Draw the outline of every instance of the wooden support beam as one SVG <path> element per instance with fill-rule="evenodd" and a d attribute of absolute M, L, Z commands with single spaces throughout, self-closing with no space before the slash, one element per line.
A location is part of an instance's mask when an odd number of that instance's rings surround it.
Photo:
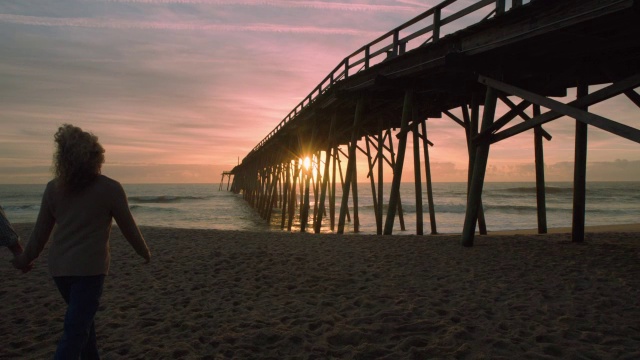
<path fill-rule="evenodd" d="M 384 135 L 382 140 L 381 141 L 383 145 L 383 148 L 387 150 L 388 152 L 393 153 L 394 153 L 392 146 L 387 146 L 385 142 L 388 139 L 386 138 L 391 138 L 391 129 L 386 129 L 386 131 L 384 131 Z"/>
<path fill-rule="evenodd" d="M 476 156 L 467 204 L 465 218 L 462 235 L 462 245 L 466 247 L 473 246 L 475 231 L 475 227 L 481 202 L 481 197 L 488 158 L 490 145 L 488 141 L 476 145 Z M 492 87 L 487 87 L 484 109 L 482 124 L 482 130 L 487 129 L 494 120 L 497 98 L 496 92 Z"/>
<path fill-rule="evenodd" d="M 289 213 L 287 229 L 291 231 L 294 218 L 297 199 L 296 191 L 299 174 L 299 162 L 296 158 L 294 161 L 294 167 L 292 175 L 293 182 L 290 193 Z"/>
<path fill-rule="evenodd" d="M 357 150 L 360 150 L 361 153 L 365 155 L 369 154 L 368 153 L 367 150 L 364 149 L 358 145 L 356 145 Z"/>
<path fill-rule="evenodd" d="M 288 196 L 289 198 L 291 183 L 291 161 L 287 161 L 284 170 L 285 181 L 284 182 L 282 196 L 281 222 L 280 227 L 282 231 L 285 226 L 287 210 L 288 209 L 289 201 Z"/>
<path fill-rule="evenodd" d="M 412 131 L 413 135 L 413 145 L 414 167 L 415 189 L 416 217 L 416 235 L 424 235 L 422 196 L 421 168 L 420 161 L 420 144 L 418 130 L 417 126 L 415 126 Z"/>
<path fill-rule="evenodd" d="M 377 164 L 378 159 L 377 155 L 376 157 L 371 156 L 372 151 L 371 150 L 372 147 L 375 150 L 377 150 L 377 147 L 371 138 L 375 139 L 375 136 L 369 135 L 365 136 L 366 149 L 367 150 L 362 153 L 368 158 L 368 168 L 367 177 L 373 177 L 373 170 L 376 164 Z"/>
<path fill-rule="evenodd" d="M 333 133 L 335 130 L 335 126 L 337 119 L 337 112 L 332 117 L 329 132 L 329 136 L 326 150 L 325 155 L 324 174 L 322 178 L 322 184 L 320 197 L 319 202 L 319 211 L 317 216 L 314 222 L 314 232 L 319 233 L 321 228 L 323 213 L 325 206 L 325 199 L 328 185 L 330 165 L 332 154 L 331 156 L 331 152 L 334 147 L 334 142 Z"/>
<path fill-rule="evenodd" d="M 339 157 L 340 156 L 337 157 L 338 163 L 338 167 L 340 178 L 340 184 L 341 188 L 344 188 L 345 184 L 342 168 L 342 163 Z M 350 212 L 347 206 L 346 213 L 347 221 L 350 222 L 351 222 Z M 342 153 L 342 151 L 338 151 L 338 155 L 340 153 Z M 347 155 L 344 155 L 344 156 L 348 158 Z"/>
<path fill-rule="evenodd" d="M 258 210 L 262 218 L 266 220 L 266 217 L 268 204 L 267 204 L 270 199 L 270 193 L 272 180 L 274 169 L 272 165 L 266 166 L 263 173 L 263 177 L 260 190 L 260 201 Z M 269 160 L 267 160 L 267 163 L 273 163 Z"/>
<path fill-rule="evenodd" d="M 284 184 L 286 180 L 285 176 L 285 166 L 286 162 L 283 161 L 281 165 L 282 169 L 281 168 L 280 176 L 278 182 L 278 189 L 279 193 L 278 202 L 276 206 L 276 207 L 280 208 L 284 207 L 283 200 L 284 202 Z"/>
<path fill-rule="evenodd" d="M 299 210 L 298 217 L 300 224 L 302 221 L 302 213 L 304 210 L 304 192 L 306 180 L 306 176 L 304 168 L 305 167 L 301 165 L 300 170 L 299 193 L 298 208 Z"/>
<path fill-rule="evenodd" d="M 440 39 L 441 22 L 441 7 L 436 7 L 433 16 L 433 28 L 432 35 L 433 41 L 436 41 Z"/>
<path fill-rule="evenodd" d="M 501 117 L 495 121 L 493 123 L 490 128 L 484 131 L 473 140 L 476 141 L 483 141 L 490 137 L 490 135 L 494 133 L 503 127 L 518 116 L 518 114 L 523 113 L 526 108 L 532 104 L 524 99 L 520 104 L 516 105 L 511 102 L 505 95 L 499 94 L 498 98 L 508 105 L 513 105 L 509 111 Z"/>
<path fill-rule="evenodd" d="M 265 193 L 266 197 L 265 202 L 265 221 L 269 222 L 273 207 L 273 202 L 275 199 L 274 194 L 276 193 L 279 174 L 279 167 L 276 160 L 277 156 L 274 156 L 274 160 L 270 168 L 268 186 Z"/>
<path fill-rule="evenodd" d="M 279 165 L 274 165 L 275 170 L 272 176 L 272 180 L 271 189 L 269 193 L 268 207 L 267 208 L 266 217 L 267 223 L 270 224 L 274 206 L 277 202 L 278 192 L 278 186 L 279 180 L 281 176 L 281 168 L 282 170 L 281 164 L 277 164 Z"/>
<path fill-rule="evenodd" d="M 395 170 L 396 162 L 395 153 L 393 144 L 393 140 L 391 134 L 391 130 L 387 128 L 387 139 L 389 140 L 389 144 L 388 148 L 390 153 L 390 165 L 393 170 Z M 406 230 L 404 219 L 402 204 L 401 199 L 401 194 L 398 194 L 398 199 L 397 210 L 398 216 L 402 231 Z"/>
<path fill-rule="evenodd" d="M 449 111 L 448 110 L 444 110 L 443 113 L 445 114 L 451 119 L 458 124 L 464 128 L 465 126 L 465 122 L 453 114 Z M 464 105 L 463 108 L 465 108 Z"/>
<path fill-rule="evenodd" d="M 506 1 L 504 0 L 496 0 L 496 14 L 499 15 L 503 14 L 506 10 Z"/>
<path fill-rule="evenodd" d="M 406 148 L 408 124 L 412 113 L 414 95 L 412 90 L 407 90 L 405 94 L 401 124 L 401 131 L 402 135 L 399 139 L 397 158 L 395 164 L 392 184 L 388 210 L 383 233 L 387 236 L 392 234 L 398 200 L 400 196 L 400 185 Z"/>
<path fill-rule="evenodd" d="M 371 142 L 371 146 L 375 148 L 374 149 L 378 155 L 373 163 L 376 164 L 383 161 L 387 163 L 389 166 L 393 168 L 392 162 L 388 157 L 384 155 L 384 151 L 385 149 L 391 153 L 393 153 L 393 151 L 383 142 L 386 140 L 386 136 L 378 136 L 377 141 L 378 139 L 378 144 L 375 144 L 372 140 Z M 384 131 L 384 129 L 381 130 Z"/>
<path fill-rule="evenodd" d="M 624 93 L 636 106 L 640 107 L 640 94 L 633 90 L 627 90 L 629 91 L 625 91 Z"/>
<path fill-rule="evenodd" d="M 312 168 L 310 165 L 307 169 L 306 165 L 303 171 L 305 180 L 304 187 L 304 196 L 301 207 L 300 212 L 300 232 L 306 232 L 306 228 L 308 223 L 308 219 L 310 206 L 310 185 L 312 177 Z"/>
<path fill-rule="evenodd" d="M 315 222 L 318 218 L 319 206 L 319 191 L 320 183 L 322 179 L 320 168 L 321 164 L 321 151 L 317 151 L 314 157 L 316 162 L 312 162 L 312 177 L 313 185 L 314 203 L 314 207 L 313 218 L 312 220 L 314 229 L 315 231 Z M 316 176 L 313 179 L 313 169 L 315 169 Z"/>
<path fill-rule="evenodd" d="M 330 202 L 330 227 L 331 231 L 335 231 L 335 211 L 336 189 L 336 169 L 338 157 L 337 150 L 337 146 L 333 146 L 332 151 L 332 160 L 333 165 L 332 170 L 331 193 Z"/>
<path fill-rule="evenodd" d="M 383 165 L 382 161 L 384 157 L 383 153 L 384 143 L 384 125 L 381 119 L 379 125 L 378 144 L 377 149 L 378 171 L 378 186 L 377 201 L 378 207 L 376 211 L 376 233 L 381 236 L 382 233 L 382 222 L 383 200 Z"/>
<path fill-rule="evenodd" d="M 423 143 L 423 148 L 425 163 L 425 171 L 427 191 L 427 195 L 429 212 L 430 218 L 431 234 L 433 235 L 437 234 L 437 230 L 435 212 L 435 207 L 433 197 L 433 191 L 430 164 L 429 152 L 427 140 L 427 133 L 426 120 L 422 120 L 422 130 L 424 145 Z"/>
<path fill-rule="evenodd" d="M 259 207 L 258 211 L 259 211 L 262 218 L 266 220 L 267 203 L 270 198 L 269 194 L 271 187 L 273 167 L 269 166 L 264 168 L 263 177 L 260 189 L 260 198 Z"/>
<path fill-rule="evenodd" d="M 352 179 L 351 177 L 352 189 L 353 213 L 353 232 L 358 233 L 360 228 L 359 217 L 359 204 L 357 174 L 357 170 L 355 152 L 354 153 L 354 161 L 352 167 Z"/>
<path fill-rule="evenodd" d="M 534 145 L 535 159 L 536 181 L 537 218 L 538 222 L 538 234 L 547 234 L 546 203 L 545 176 L 544 169 L 543 136 L 541 127 L 539 126 L 534 128 Z M 540 115 L 540 107 L 537 105 L 533 105 L 533 111 L 534 117 Z"/>
<path fill-rule="evenodd" d="M 467 201 L 469 195 L 476 155 L 476 146 L 472 140 L 478 134 L 480 111 L 480 107 L 478 97 L 478 95 L 474 94 L 471 100 L 471 115 L 463 106 L 463 115 L 465 118 L 465 124 L 468 124 L 466 131 L 468 152 L 469 154 L 467 188 Z M 478 212 L 478 225 L 480 234 L 486 234 L 487 232 L 482 202 L 481 197 Z"/>
<path fill-rule="evenodd" d="M 379 213 L 379 205 L 376 191 L 376 187 L 375 180 L 373 174 L 373 169 L 374 165 L 372 159 L 371 152 L 370 139 L 367 135 L 365 138 L 366 142 L 368 166 L 369 170 L 368 177 L 370 181 L 375 218 L 376 218 L 376 229 L 381 228 L 380 218 L 376 215 Z"/>
<path fill-rule="evenodd" d="M 588 127 L 586 123 L 576 120 L 575 141 L 574 183 L 573 188 L 573 204 L 572 227 L 572 242 L 580 243 L 584 242 L 585 214 L 586 210 L 586 177 L 587 155 L 587 143 Z M 577 88 L 577 97 L 582 98 L 588 96 L 588 86 L 584 84 L 579 84 Z M 582 109 L 586 110 L 586 106 Z"/>
<path fill-rule="evenodd" d="M 433 147 L 435 145 L 423 134 L 418 134 L 419 138 L 422 139 L 425 145 L 425 146 L 429 146 Z"/>
<path fill-rule="evenodd" d="M 273 167 L 269 166 L 264 169 L 263 176 L 263 180 L 260 189 L 260 201 L 258 207 L 258 211 L 261 217 L 266 220 L 267 216 L 267 212 L 268 202 L 271 200 L 270 195 Z M 267 160 L 267 164 L 272 162 Z"/>
<path fill-rule="evenodd" d="M 500 99 L 512 109 L 517 109 L 517 107 L 508 97 L 504 96 L 500 96 Z M 531 117 L 526 114 L 523 110 L 517 110 L 519 116 L 525 121 L 531 121 L 532 119 Z M 542 136 L 549 141 L 552 139 L 552 136 L 547 132 L 540 126 L 540 131 Z M 538 111 L 539 109 L 539 105 L 533 105 L 535 106 L 533 107 L 538 106 Z M 528 101 L 526 103 L 530 104 Z M 538 115 L 540 115 L 539 112 Z"/>
<path fill-rule="evenodd" d="M 283 177 L 284 169 L 284 163 L 279 159 L 278 170 L 278 175 L 276 179 L 276 184 L 273 196 L 273 205 L 270 210 L 269 217 L 270 220 L 272 216 L 273 209 L 277 209 L 282 206 L 281 202 L 282 198 Z"/>
<path fill-rule="evenodd" d="M 252 207 L 256 208 L 259 215 L 261 216 L 262 205 L 264 198 L 263 193 L 264 195 L 264 188 L 266 180 L 265 169 L 258 170 L 258 177 L 257 182 L 255 185 L 255 193 L 253 197 Z"/>
<path fill-rule="evenodd" d="M 310 209 L 310 190 L 311 182 L 313 179 L 313 170 L 314 156 L 312 152 L 314 148 L 314 142 L 316 141 L 317 131 L 318 127 L 313 123 L 311 137 L 308 144 L 303 144 L 303 149 L 306 149 L 302 156 L 309 157 L 310 161 L 308 167 L 304 164 L 304 170 L 303 172 L 305 177 L 304 192 L 304 196 L 300 210 L 300 232 L 306 232 L 306 228 L 308 224 L 309 213 Z"/>
<path fill-rule="evenodd" d="M 516 125 L 491 136 L 491 143 L 500 141 L 558 118 L 564 115 L 572 117 L 579 121 L 589 124 L 636 142 L 640 142 L 640 130 L 630 127 L 580 109 L 608 99 L 623 93 L 640 85 L 640 73 L 615 83 L 572 102 L 565 104 L 501 82 L 481 76 L 479 81 L 507 93 L 515 95 L 538 105 L 551 109 L 550 111 L 535 117 L 530 121 Z"/>
<path fill-rule="evenodd" d="M 468 151 L 470 154 L 471 139 L 476 135 L 471 133 L 471 116 L 468 109 L 467 104 L 461 106 L 462 113 L 463 117 L 463 124 L 465 131 L 465 135 L 467 143 Z M 469 106 L 473 108 L 476 106 L 475 97 L 474 95 Z"/>
<path fill-rule="evenodd" d="M 264 169 L 257 170 L 258 177 L 253 179 L 253 190 L 251 196 L 251 204 L 254 209 L 259 209 L 259 205 L 261 200 L 263 183 L 264 181 Z"/>
<path fill-rule="evenodd" d="M 354 177 L 356 166 L 356 149 L 358 138 L 358 132 L 363 118 L 364 108 L 364 99 L 360 98 L 357 102 L 352 131 L 351 141 L 349 145 L 349 155 L 346 174 L 345 177 L 345 183 L 343 187 L 342 204 L 341 202 L 340 214 L 337 233 L 340 234 L 344 233 L 345 219 L 348 208 L 348 200 L 350 188 L 352 187 L 352 182 L 357 181 Z"/>

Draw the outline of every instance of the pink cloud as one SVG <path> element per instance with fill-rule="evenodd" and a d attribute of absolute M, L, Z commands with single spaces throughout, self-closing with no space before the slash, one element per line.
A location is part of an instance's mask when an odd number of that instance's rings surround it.
<path fill-rule="evenodd" d="M 293 1 L 271 0 L 108 0 L 109 2 L 126 3 L 157 4 L 192 4 L 215 5 L 252 6 L 264 6 L 288 8 L 306 8 L 328 10 L 351 11 L 397 12 L 415 12 L 420 9 L 417 4 L 410 4 L 416 6 L 407 6 L 389 5 L 340 3 L 317 1 Z"/>
<path fill-rule="evenodd" d="M 377 36 L 379 33 L 347 28 L 328 28 L 308 26 L 295 26 L 276 24 L 253 24 L 239 25 L 217 24 L 195 23 L 185 22 L 181 23 L 148 21 L 131 21 L 107 18 L 60 18 L 29 16 L 6 14 L 0 14 L 0 21 L 16 24 L 37 26 L 58 27 L 79 27 L 121 29 L 160 30 L 186 31 L 238 32 L 287 33 L 333 35 Z"/>

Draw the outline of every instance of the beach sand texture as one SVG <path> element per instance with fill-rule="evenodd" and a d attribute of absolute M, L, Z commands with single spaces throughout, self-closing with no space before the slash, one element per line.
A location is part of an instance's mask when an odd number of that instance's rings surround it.
<path fill-rule="evenodd" d="M 382 236 L 223 231 L 141 227 L 152 251 L 152 262 L 145 266 L 116 228 L 113 232 L 111 274 L 106 279 L 102 304 L 96 318 L 98 343 L 103 359 L 433 359 L 640 359 L 640 232 L 589 232 L 585 244 L 571 244 L 569 234 L 537 235 L 506 235 L 477 237 L 474 248 L 462 248 L 459 235 L 437 236 Z M 32 272 L 24 276 L 10 266 L 11 254 L 0 248 L 0 271 L 2 275 L 0 318 L 0 359 L 51 359 L 61 333 L 65 306 L 46 269 L 46 249 Z M 32 224 L 20 224 L 16 226 L 23 239 L 28 239 Z"/>

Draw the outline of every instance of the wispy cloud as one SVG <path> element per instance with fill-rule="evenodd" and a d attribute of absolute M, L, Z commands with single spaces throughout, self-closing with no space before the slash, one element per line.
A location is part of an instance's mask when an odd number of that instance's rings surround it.
<path fill-rule="evenodd" d="M 132 30 L 136 29 L 141 30 L 199 31 L 226 32 L 249 32 L 272 33 L 287 33 L 333 35 L 374 36 L 379 33 L 348 28 L 329 28 L 309 26 L 295 26 L 276 24 L 268 24 L 264 23 L 258 24 L 235 25 L 225 24 L 187 23 L 179 23 L 148 21 L 132 21 L 108 18 L 62 18 L 30 16 L 6 14 L 0 14 L 0 22 L 24 25 L 52 27 L 78 27 Z"/>
<path fill-rule="evenodd" d="M 215 5 L 252 6 L 264 6 L 288 8 L 306 8 L 328 10 L 351 11 L 391 12 L 414 12 L 420 8 L 416 6 L 380 5 L 355 3 L 341 3 L 318 1 L 293 1 L 271 0 L 103 0 L 108 2 L 125 3 L 154 4 L 192 4 Z"/>
<path fill-rule="evenodd" d="M 425 1 L 415 0 L 397 0 L 397 2 L 410 5 L 413 6 L 423 8 L 430 7 L 430 5 L 426 4 Z M 437 3 L 437 1 L 432 1 L 432 3 Z"/>

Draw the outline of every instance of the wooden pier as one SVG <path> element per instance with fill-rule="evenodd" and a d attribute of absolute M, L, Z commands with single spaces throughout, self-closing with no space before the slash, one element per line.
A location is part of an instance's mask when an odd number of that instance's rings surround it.
<path fill-rule="evenodd" d="M 223 187 L 225 176 L 227 179 L 227 189 L 225 190 L 229 191 L 230 181 L 231 183 L 231 177 L 233 174 L 229 171 L 223 171 L 219 188 L 219 192 L 220 191 L 224 188 Z"/>
<path fill-rule="evenodd" d="M 588 107 L 623 94 L 640 107 L 640 96 L 635 90 L 640 84 L 640 0 L 533 0 L 529 2 L 497 0 L 465 1 L 447 0 L 383 35 L 349 55 L 264 138 L 229 174 L 234 176 L 230 190 L 238 193 L 269 222 L 275 209 L 280 212 L 282 229 L 290 230 L 296 218 L 301 231 L 320 231 L 323 221 L 329 221 L 332 232 L 343 233 L 346 221 L 352 221 L 354 231 L 359 232 L 357 161 L 366 162 L 378 234 L 392 234 L 395 220 L 404 225 L 400 187 L 406 151 L 413 151 L 416 194 L 416 234 L 424 234 L 422 186 L 426 187 L 430 234 L 437 233 L 429 154 L 430 139 L 426 130 L 429 121 L 454 121 L 467 138 L 460 146 L 468 151 L 468 197 L 462 239 L 463 246 L 472 246 L 477 225 L 481 234 L 488 232 L 482 205 L 482 192 L 491 144 L 529 131 L 536 147 L 531 161 L 535 163 L 539 233 L 546 233 L 543 139 L 552 140 L 542 125 L 564 116 L 574 118 L 576 123 L 574 193 L 572 238 L 576 243 L 584 240 L 585 187 L 588 127 L 594 126 L 630 141 L 640 142 L 640 130 L 590 112 Z M 382 190 L 384 172 L 389 169 L 393 175 L 390 193 L 385 195 Z M 566 97 L 568 88 L 577 88 L 577 98 L 562 103 L 555 98 Z M 502 116 L 495 116 L 498 102 L 511 109 Z M 342 199 L 336 199 L 336 186 L 341 186 Z M 591 85 L 602 85 L 597 91 L 589 92 Z M 409 134 L 412 138 L 413 149 L 407 149 Z"/>

